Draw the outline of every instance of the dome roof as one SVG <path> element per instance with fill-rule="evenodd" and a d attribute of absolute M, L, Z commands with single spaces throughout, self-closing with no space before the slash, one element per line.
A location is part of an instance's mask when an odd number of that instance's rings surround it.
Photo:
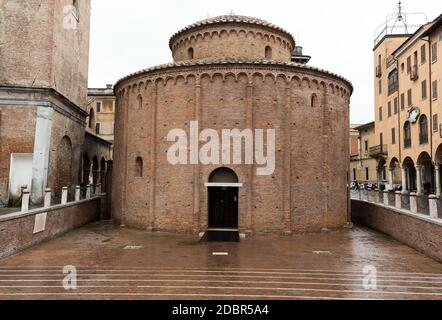
<path fill-rule="evenodd" d="M 192 24 L 182 29 L 174 34 L 170 39 L 169 43 L 171 48 L 173 42 L 176 37 L 185 32 L 195 28 L 206 26 L 221 24 L 231 23 L 246 24 L 250 24 L 272 29 L 283 33 L 289 37 L 294 47 L 295 41 L 293 35 L 284 29 L 264 20 L 252 17 L 245 16 L 239 15 L 222 15 L 220 16 L 214 17 L 199 21 Z"/>

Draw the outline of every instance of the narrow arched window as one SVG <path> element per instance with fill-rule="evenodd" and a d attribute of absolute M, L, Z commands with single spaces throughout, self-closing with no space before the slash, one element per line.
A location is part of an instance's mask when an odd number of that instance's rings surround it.
<path fill-rule="evenodd" d="M 313 94 L 311 98 L 311 107 L 317 107 L 318 102 L 318 98 L 317 98 L 316 94 Z"/>
<path fill-rule="evenodd" d="M 188 50 L 188 58 L 189 60 L 194 59 L 194 50 L 191 46 Z"/>
<path fill-rule="evenodd" d="M 420 144 L 424 144 L 428 143 L 428 124 L 427 117 L 424 115 L 422 115 L 419 120 L 419 128 L 420 130 L 419 134 L 420 140 Z"/>
<path fill-rule="evenodd" d="M 269 60 L 273 59 L 272 58 L 272 48 L 270 46 L 266 46 L 265 51 L 265 58 Z"/>
<path fill-rule="evenodd" d="M 136 164 L 135 177 L 139 178 L 143 177 L 143 159 L 141 157 L 137 157 L 136 162 Z"/>
<path fill-rule="evenodd" d="M 412 146 L 411 133 L 411 126 L 409 121 L 407 121 L 404 126 L 404 146 L 405 148 L 409 148 Z"/>
<path fill-rule="evenodd" d="M 137 98 L 138 104 L 138 109 L 142 109 L 143 107 L 143 99 L 141 95 L 140 94 Z"/>

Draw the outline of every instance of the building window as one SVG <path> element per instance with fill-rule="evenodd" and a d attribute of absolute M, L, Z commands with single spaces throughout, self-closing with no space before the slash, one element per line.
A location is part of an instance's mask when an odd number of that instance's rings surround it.
<path fill-rule="evenodd" d="M 392 128 L 392 145 L 395 145 L 396 143 L 396 133 L 395 128 Z"/>
<path fill-rule="evenodd" d="M 435 100 L 438 98 L 437 85 L 437 80 L 434 80 L 432 83 L 432 99 Z"/>
<path fill-rule="evenodd" d="M 102 104 L 101 102 L 97 102 L 96 105 L 96 109 L 97 113 L 100 113 L 101 112 L 101 108 Z"/>
<path fill-rule="evenodd" d="M 94 129 L 95 119 L 95 113 L 93 109 L 93 108 L 90 109 L 89 118 L 89 123 L 88 125 L 89 129 Z"/>
<path fill-rule="evenodd" d="M 408 104 L 409 107 L 412 106 L 412 91 L 410 88 L 407 92 Z"/>
<path fill-rule="evenodd" d="M 311 98 L 311 107 L 317 107 L 318 103 L 318 99 L 316 95 L 317 94 L 313 94 Z"/>
<path fill-rule="evenodd" d="M 426 48 L 425 44 L 421 46 L 421 64 L 427 63 L 426 62 Z"/>
<path fill-rule="evenodd" d="M 265 57 L 267 60 L 271 60 L 272 58 L 272 48 L 270 46 L 266 46 L 265 51 Z"/>
<path fill-rule="evenodd" d="M 99 135 L 100 133 L 100 123 L 96 123 L 95 130 L 96 134 Z"/>
<path fill-rule="evenodd" d="M 356 173 L 356 169 L 354 167 L 353 170 L 353 180 L 356 181 L 357 179 Z"/>
<path fill-rule="evenodd" d="M 420 144 L 424 144 L 428 143 L 428 124 L 427 117 L 424 115 L 423 114 L 420 118 L 419 123 L 419 127 L 420 131 L 419 134 L 420 140 Z"/>
<path fill-rule="evenodd" d="M 136 162 L 136 164 L 135 177 L 140 178 L 144 177 L 143 176 L 143 159 L 141 157 L 137 157 Z"/>
<path fill-rule="evenodd" d="M 382 150 L 383 148 L 383 141 L 384 143 L 383 137 L 383 133 L 380 133 L 380 145 Z"/>
<path fill-rule="evenodd" d="M 138 109 L 142 109 L 143 107 L 143 99 L 141 95 L 138 95 L 137 100 L 138 105 Z"/>
<path fill-rule="evenodd" d="M 401 110 L 404 110 L 405 108 L 405 95 L 403 92 L 401 95 Z"/>
<path fill-rule="evenodd" d="M 405 69 L 405 64 L 403 63 L 401 63 L 401 73 L 403 73 Z"/>
<path fill-rule="evenodd" d="M 398 97 L 394 98 L 394 114 L 397 114 L 398 112 L 398 98 L 396 98 Z"/>
<path fill-rule="evenodd" d="M 438 122 L 438 116 L 439 115 L 435 114 L 433 116 L 433 132 L 437 132 L 438 130 L 439 125 Z"/>
<path fill-rule="evenodd" d="M 382 107 L 379 107 L 379 120 L 380 122 L 384 119 L 382 119 L 383 117 Z"/>
<path fill-rule="evenodd" d="M 365 153 L 368 153 L 369 149 L 369 145 L 367 139 L 365 142 Z"/>
<path fill-rule="evenodd" d="M 378 82 L 378 90 L 380 96 L 382 93 L 382 81 L 381 78 Z"/>
<path fill-rule="evenodd" d="M 412 144 L 411 135 L 411 125 L 409 121 L 406 121 L 404 127 L 404 147 L 407 148 L 411 148 Z"/>
<path fill-rule="evenodd" d="M 188 50 L 188 60 L 190 60 L 194 59 L 194 50 L 191 46 Z"/>
<path fill-rule="evenodd" d="M 425 79 L 423 82 L 422 80 L 422 99 L 426 99 L 427 97 L 427 83 Z"/>
<path fill-rule="evenodd" d="M 436 42 L 432 44 L 432 53 L 431 55 L 432 59 L 432 63 L 435 63 L 437 60 L 437 42 Z"/>
<path fill-rule="evenodd" d="M 369 181 L 369 168 L 365 168 L 366 174 L 366 181 Z"/>
<path fill-rule="evenodd" d="M 388 117 L 391 117 L 392 113 L 391 106 L 391 102 L 392 101 L 388 102 Z"/>
<path fill-rule="evenodd" d="M 411 70 L 411 57 L 410 55 L 407 59 L 407 74 L 410 74 Z"/>
<path fill-rule="evenodd" d="M 395 69 L 389 74 L 388 79 L 388 95 L 390 95 L 397 91 L 398 89 L 398 74 L 397 69 Z"/>

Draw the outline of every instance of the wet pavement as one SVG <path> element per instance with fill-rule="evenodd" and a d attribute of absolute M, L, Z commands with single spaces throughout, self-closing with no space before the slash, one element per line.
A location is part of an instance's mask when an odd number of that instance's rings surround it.
<path fill-rule="evenodd" d="M 330 233 L 284 237 L 253 237 L 238 243 L 199 243 L 196 236 L 154 233 L 119 228 L 107 223 L 96 223 L 74 231 L 54 240 L 37 246 L 17 255 L 0 261 L 0 299 L 215 299 L 428 299 L 442 300 L 442 265 L 389 237 L 367 229 L 357 227 Z M 74 285 L 73 278 L 67 278 L 62 269 L 67 265 L 75 267 L 78 274 L 75 290 L 66 290 L 62 284 Z M 367 276 L 364 272 L 378 272 L 367 283 Z"/>

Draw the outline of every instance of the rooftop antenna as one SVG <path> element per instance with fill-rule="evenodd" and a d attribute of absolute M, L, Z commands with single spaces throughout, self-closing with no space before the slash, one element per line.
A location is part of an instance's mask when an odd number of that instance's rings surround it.
<path fill-rule="evenodd" d="M 392 27 L 392 31 L 395 28 L 398 23 L 403 23 L 403 24 L 405 28 L 405 33 L 408 34 L 408 28 L 405 17 L 402 10 L 402 4 L 401 0 L 400 0 L 398 4 L 398 10 L 396 15 L 396 19 Z"/>
<path fill-rule="evenodd" d="M 402 0 L 399 0 L 395 12 L 386 16 L 385 22 L 376 28 L 375 33 L 375 41 L 374 39 L 375 47 L 386 35 L 409 35 L 415 32 L 424 24 L 428 22 L 427 14 L 420 12 L 405 13 L 403 10 L 404 9 L 403 5 Z"/>

